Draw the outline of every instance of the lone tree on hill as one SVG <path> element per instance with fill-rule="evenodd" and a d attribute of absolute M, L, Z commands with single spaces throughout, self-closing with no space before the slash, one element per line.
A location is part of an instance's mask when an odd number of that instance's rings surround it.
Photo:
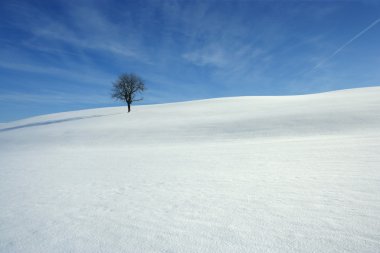
<path fill-rule="evenodd" d="M 116 82 L 113 83 L 112 94 L 112 98 L 126 102 L 128 106 L 128 112 L 130 112 L 131 108 L 131 104 L 136 101 L 140 101 L 144 98 L 135 99 L 136 94 L 141 93 L 146 89 L 144 83 L 141 78 L 134 74 L 131 74 L 125 73 L 120 75 Z"/>

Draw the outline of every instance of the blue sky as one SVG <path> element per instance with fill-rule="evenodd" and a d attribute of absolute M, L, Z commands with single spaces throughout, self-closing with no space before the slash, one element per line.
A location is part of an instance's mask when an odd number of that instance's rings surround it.
<path fill-rule="evenodd" d="M 197 1 L 193 0 L 181 1 L 101 1 L 13 1 L 2 0 L 0 7 L 0 123 L 40 114 L 80 109 L 121 105 L 110 98 L 111 83 L 123 72 L 134 72 L 144 79 L 148 88 L 144 95 L 144 104 L 160 103 L 226 96 L 269 95 L 285 95 L 311 93 L 348 88 L 380 85 L 380 1 Z"/>

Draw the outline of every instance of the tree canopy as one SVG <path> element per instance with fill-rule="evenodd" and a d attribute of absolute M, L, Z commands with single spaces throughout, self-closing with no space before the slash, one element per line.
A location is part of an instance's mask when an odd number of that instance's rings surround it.
<path fill-rule="evenodd" d="M 127 103 L 128 107 L 128 112 L 132 111 L 131 110 L 131 104 L 136 101 L 140 101 L 144 98 L 137 98 L 136 95 L 140 94 L 146 89 L 143 81 L 140 77 L 135 74 L 131 73 L 124 73 L 119 76 L 119 78 L 113 83 L 112 92 L 112 96 L 114 99 L 123 101 Z"/>

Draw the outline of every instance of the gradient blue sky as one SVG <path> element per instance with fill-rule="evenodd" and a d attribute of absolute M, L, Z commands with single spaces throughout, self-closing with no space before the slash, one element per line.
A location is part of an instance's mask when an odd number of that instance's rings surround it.
<path fill-rule="evenodd" d="M 0 8 L 0 123 L 39 114 L 88 108 L 121 105 L 110 98 L 110 85 L 121 72 L 135 72 L 144 79 L 148 88 L 144 95 L 144 103 L 150 104 L 226 96 L 267 95 L 283 95 L 312 93 L 338 89 L 380 85 L 380 1 L 158 1 L 112 1 L 108 0 L 90 1 L 13 1 L 1 0 Z"/>

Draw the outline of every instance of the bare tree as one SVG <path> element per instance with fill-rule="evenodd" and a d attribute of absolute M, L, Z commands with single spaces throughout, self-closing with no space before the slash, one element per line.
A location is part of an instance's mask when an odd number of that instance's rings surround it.
<path fill-rule="evenodd" d="M 143 98 L 136 99 L 136 95 L 140 93 L 146 89 L 144 83 L 141 78 L 134 74 L 131 74 L 125 73 L 120 75 L 117 81 L 113 83 L 112 94 L 112 98 L 126 102 L 128 106 L 128 111 L 129 113 L 131 109 L 131 105 L 133 102 L 142 100 Z"/>

